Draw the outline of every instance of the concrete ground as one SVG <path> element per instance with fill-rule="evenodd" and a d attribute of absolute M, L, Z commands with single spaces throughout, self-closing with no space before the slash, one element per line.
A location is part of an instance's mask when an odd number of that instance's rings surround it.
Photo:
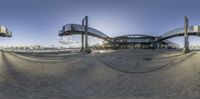
<path fill-rule="evenodd" d="M 77 99 L 84 98 L 81 96 L 87 96 L 83 99 L 119 99 L 124 98 L 133 99 L 131 98 L 140 99 L 177 99 L 200 98 L 200 60 L 200 52 L 193 52 L 184 55 L 180 51 L 168 50 L 111 50 L 109 51 L 97 51 L 91 54 L 79 53 L 39 53 L 22 53 L 0 52 L 0 99 L 28 99 L 26 98 L 41 99 L 45 98 L 54 99 L 64 99 L 68 98 Z"/>

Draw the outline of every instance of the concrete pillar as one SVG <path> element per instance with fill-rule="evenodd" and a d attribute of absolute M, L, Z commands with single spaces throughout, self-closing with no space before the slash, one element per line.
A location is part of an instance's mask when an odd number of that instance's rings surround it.
<path fill-rule="evenodd" d="M 81 51 L 84 51 L 84 33 L 82 33 L 81 38 Z"/>
<path fill-rule="evenodd" d="M 184 22 L 185 20 L 184 25 L 184 44 L 185 42 L 184 46 L 183 53 L 188 53 L 189 51 L 189 46 L 188 33 L 188 20 L 186 16 L 185 15 Z"/>
<path fill-rule="evenodd" d="M 91 51 L 88 47 L 88 16 L 84 17 L 84 19 L 82 21 L 82 25 L 85 29 L 85 52 L 90 53 L 91 53 Z"/>
<path fill-rule="evenodd" d="M 86 21 L 85 26 L 85 49 L 87 52 L 88 48 L 88 16 L 85 17 L 85 23 Z"/>

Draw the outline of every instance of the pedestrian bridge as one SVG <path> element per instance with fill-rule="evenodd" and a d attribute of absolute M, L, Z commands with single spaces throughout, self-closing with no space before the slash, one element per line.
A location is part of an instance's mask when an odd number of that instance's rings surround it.
<path fill-rule="evenodd" d="M 184 28 L 178 28 L 174 29 L 163 34 L 158 38 L 158 41 L 160 41 L 174 37 L 180 36 L 184 36 Z M 200 36 L 200 26 L 189 26 L 188 29 L 188 35 Z"/>
<path fill-rule="evenodd" d="M 72 35 L 81 34 L 85 32 L 85 28 L 81 25 L 77 24 L 66 24 L 68 25 L 64 25 L 62 29 L 62 30 L 59 31 L 59 36 L 70 35 Z M 178 28 L 171 30 L 163 34 L 158 37 L 158 41 L 162 41 L 167 39 L 179 36 L 184 36 L 184 28 Z M 102 32 L 90 27 L 88 27 L 88 35 L 92 36 L 106 40 L 108 40 L 110 37 Z M 189 26 L 188 29 L 188 35 L 200 36 L 200 26 Z M 149 36 L 143 35 L 148 38 L 151 37 L 151 38 L 153 37 L 154 39 L 154 36 Z M 120 37 L 120 38 L 124 37 L 126 36 L 120 36 L 118 37 L 114 37 L 117 38 L 119 38 Z M 141 33 L 140 36 L 142 35 Z"/>
<path fill-rule="evenodd" d="M 167 39 L 180 36 L 184 36 L 185 30 L 184 32 L 184 28 L 177 28 L 169 31 L 159 36 L 154 36 L 139 34 L 123 35 L 116 37 L 110 37 L 102 32 L 90 27 L 87 27 L 88 35 L 91 36 L 96 37 L 101 39 L 106 40 L 113 43 L 114 44 L 126 45 L 131 44 L 142 44 L 150 46 L 154 46 L 155 42 L 162 44 L 166 45 L 164 44 L 170 45 L 168 44 L 176 45 L 173 43 L 168 41 Z M 81 25 L 77 24 L 67 24 L 62 27 L 62 28 L 59 32 L 59 36 L 76 35 L 86 34 L 85 33 L 85 27 Z M 189 26 L 188 29 L 188 35 L 200 36 L 200 26 Z M 82 40 L 82 44 L 83 46 L 83 42 Z"/>
<path fill-rule="evenodd" d="M 85 27 L 81 26 L 83 25 L 75 24 L 66 24 L 68 25 L 64 25 L 62 29 L 62 30 L 59 31 L 59 36 L 70 35 L 72 35 L 81 34 L 85 32 Z M 92 36 L 106 40 L 110 37 L 109 36 L 93 28 L 89 27 L 88 28 L 88 35 Z"/>

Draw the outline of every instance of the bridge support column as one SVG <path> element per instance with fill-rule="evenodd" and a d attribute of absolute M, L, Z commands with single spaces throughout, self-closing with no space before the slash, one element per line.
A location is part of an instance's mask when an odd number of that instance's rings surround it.
<path fill-rule="evenodd" d="M 85 16 L 83 20 L 82 21 L 82 25 L 85 29 L 85 52 L 90 53 L 91 53 L 91 51 L 88 47 L 88 16 Z"/>
<path fill-rule="evenodd" d="M 185 17 L 184 22 L 185 20 L 184 25 L 184 33 L 185 31 L 184 36 L 184 44 L 185 42 L 184 46 L 183 53 L 188 53 L 189 51 L 189 43 L 188 36 L 189 38 L 188 33 L 188 20 L 186 16 Z"/>
<path fill-rule="evenodd" d="M 84 33 L 82 33 L 81 36 L 81 52 L 84 51 Z"/>

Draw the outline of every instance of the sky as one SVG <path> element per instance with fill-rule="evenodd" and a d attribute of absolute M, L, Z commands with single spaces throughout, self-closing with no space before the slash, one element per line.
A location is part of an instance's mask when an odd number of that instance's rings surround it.
<path fill-rule="evenodd" d="M 62 27 L 63 25 L 73 23 L 77 24 L 81 24 L 82 18 L 87 15 L 89 16 L 89 26 L 94 28 L 112 37 L 128 34 L 144 34 L 158 36 L 168 31 L 179 27 L 183 27 L 184 20 L 184 16 L 188 17 L 190 25 L 200 25 L 200 16 L 199 12 L 200 8 L 200 0 L 0 0 L 0 24 L 8 27 L 12 31 L 13 35 L 11 38 L 0 38 L 0 45 L 31 45 L 38 44 L 46 46 L 55 45 L 60 45 L 58 41 L 58 32 Z M 191 44 L 200 44 L 200 37 L 190 37 Z M 169 39 L 179 44 L 183 43 L 182 37 Z M 78 36 L 72 37 L 77 40 Z"/>

